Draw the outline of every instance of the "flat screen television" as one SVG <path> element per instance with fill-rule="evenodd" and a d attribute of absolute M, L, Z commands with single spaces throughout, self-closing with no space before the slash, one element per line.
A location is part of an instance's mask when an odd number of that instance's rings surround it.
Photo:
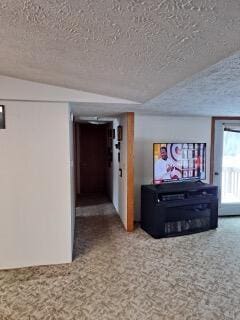
<path fill-rule="evenodd" d="M 206 179 L 206 143 L 153 143 L 153 184 L 159 184 L 165 182 L 176 181 L 189 180 L 193 180 Z"/>

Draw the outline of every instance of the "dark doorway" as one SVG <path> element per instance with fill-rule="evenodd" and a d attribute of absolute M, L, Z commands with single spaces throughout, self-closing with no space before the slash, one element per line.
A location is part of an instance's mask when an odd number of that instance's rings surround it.
<path fill-rule="evenodd" d="M 107 146 L 106 148 L 107 140 L 107 125 L 97 125 L 85 123 L 81 123 L 79 127 L 80 141 L 80 194 L 87 194 L 100 193 L 105 194 L 107 189 L 106 184 L 106 160 L 107 154 L 106 156 Z"/>
<path fill-rule="evenodd" d="M 113 140 L 110 134 L 112 131 L 112 121 L 105 124 L 92 124 L 84 122 L 82 123 L 75 122 L 74 126 L 75 174 L 76 205 L 77 211 L 77 216 L 84 216 L 104 214 L 115 212 L 112 202 L 113 191 L 112 186 L 113 173 L 112 156 Z"/>

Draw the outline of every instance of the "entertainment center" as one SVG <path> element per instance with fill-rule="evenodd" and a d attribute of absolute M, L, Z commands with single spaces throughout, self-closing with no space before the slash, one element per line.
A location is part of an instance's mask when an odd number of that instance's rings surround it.
<path fill-rule="evenodd" d="M 187 181 L 167 183 L 156 185 L 143 185 L 141 188 L 141 227 L 148 233 L 155 238 L 160 238 L 164 237 L 181 235 L 204 231 L 217 228 L 218 224 L 218 190 L 216 186 L 204 183 L 200 181 Z"/>

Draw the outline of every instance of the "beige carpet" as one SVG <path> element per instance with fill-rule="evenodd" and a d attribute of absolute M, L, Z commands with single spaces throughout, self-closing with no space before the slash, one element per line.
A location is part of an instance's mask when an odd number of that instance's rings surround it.
<path fill-rule="evenodd" d="M 108 215 L 116 212 L 114 207 L 112 203 L 106 195 L 100 194 L 90 194 L 85 195 L 81 195 L 78 200 L 78 205 L 76 209 L 76 216 L 79 217 L 101 215 Z"/>
<path fill-rule="evenodd" d="M 71 319 L 82 320 L 86 319 L 101 320 L 106 319 L 135 320 L 166 320 L 177 319 L 181 320 L 240 319 L 240 218 L 221 219 L 219 230 L 181 237 L 156 240 L 152 238 L 139 228 L 134 233 L 128 234 L 124 231 L 117 216 L 82 217 L 77 219 L 76 236 L 75 261 L 70 265 L 31 268 L 0 272 L 0 319 L 14 320 L 47 319 L 67 320 Z"/>

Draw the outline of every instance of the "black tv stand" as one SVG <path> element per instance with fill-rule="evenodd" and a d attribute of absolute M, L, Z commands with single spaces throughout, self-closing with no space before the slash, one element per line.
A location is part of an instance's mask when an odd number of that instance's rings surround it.
<path fill-rule="evenodd" d="M 141 227 L 147 232 L 155 238 L 157 238 L 187 234 L 204 231 L 217 228 L 218 224 L 218 190 L 216 186 L 210 185 L 199 180 L 197 181 L 187 181 L 176 183 L 170 183 L 158 185 L 145 185 L 141 187 Z"/>

